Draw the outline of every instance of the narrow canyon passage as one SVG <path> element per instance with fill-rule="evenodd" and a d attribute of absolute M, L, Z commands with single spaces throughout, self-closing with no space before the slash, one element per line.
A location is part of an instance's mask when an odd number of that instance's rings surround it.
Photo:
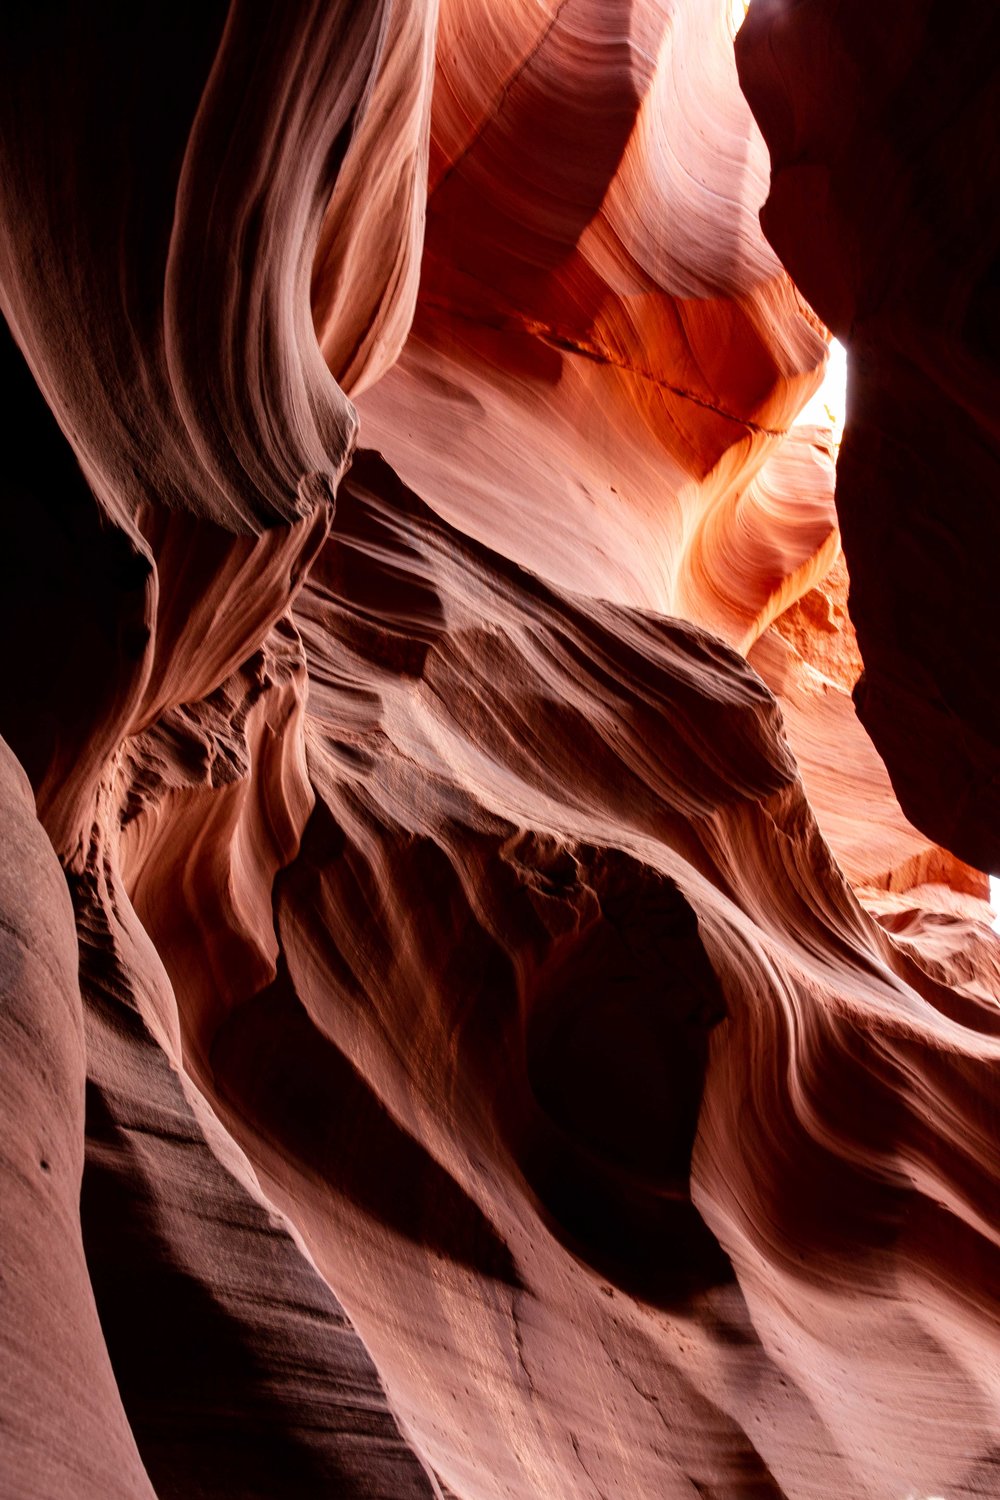
<path fill-rule="evenodd" d="M 154 4 L 60 4 L 8 17 L 1 52 L 0 258 L 8 428 L 2 602 L 8 663 L 0 698 L 0 1500 L 970 1500 L 1000 1496 L 1000 948 L 989 875 L 1000 876 L 998 651 L 1000 14 L 829 0 L 305 0 L 294 6 L 221 0 L 182 13 Z"/>

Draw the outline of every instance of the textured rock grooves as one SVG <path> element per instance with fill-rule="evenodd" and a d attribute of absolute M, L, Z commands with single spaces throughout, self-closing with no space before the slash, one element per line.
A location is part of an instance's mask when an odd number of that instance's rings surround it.
<path fill-rule="evenodd" d="M 929 0 L 894 16 L 849 0 L 754 1 L 735 48 L 722 0 L 387 0 L 260 7 L 234 0 L 184 20 L 154 4 L 9 21 L 3 59 L 0 257 L 9 430 L 2 606 L 8 651 L 0 711 L 0 975 L 0 1492 L 5 1500 L 281 1500 L 334 1494 L 391 1500 L 848 1500 L 1000 1494 L 1000 957 L 980 869 L 999 864 L 991 483 L 996 465 L 996 22 L 983 12 L 963 27 Z M 850 411 L 838 469 L 829 431 L 792 424 L 821 379 L 828 332 L 850 343 Z"/>

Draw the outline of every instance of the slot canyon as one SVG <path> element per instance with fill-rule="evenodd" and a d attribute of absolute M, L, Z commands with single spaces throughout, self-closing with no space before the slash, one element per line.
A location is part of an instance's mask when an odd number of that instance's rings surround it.
<path fill-rule="evenodd" d="M 386 0 L 206 0 L 197 7 L 59 0 L 11 9 L 2 25 L 0 252 L 6 404 L 0 716 L 0 1500 L 996 1500 L 1000 1495 L 1000 950 L 988 880 L 1000 868 L 1000 8 L 972 0 Z M 847 352 L 846 409 L 822 413 L 832 339 Z"/>

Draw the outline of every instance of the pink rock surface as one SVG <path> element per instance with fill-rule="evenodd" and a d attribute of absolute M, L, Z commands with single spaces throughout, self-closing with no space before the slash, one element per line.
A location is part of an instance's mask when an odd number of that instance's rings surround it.
<path fill-rule="evenodd" d="M 96 1307 L 81 1234 L 79 1204 L 84 1152 L 85 1044 L 73 910 L 56 856 L 35 816 L 30 784 L 7 746 L 0 743 L 0 939 L 2 999 L 0 1014 L 0 1179 L 3 1185 L 3 1233 L 0 1237 L 0 1358 L 3 1410 L 0 1444 L 4 1493 L 13 1496 L 153 1498 L 154 1490 L 147 1478 L 120 1399 Z"/>
<path fill-rule="evenodd" d="M 832 1500 L 995 1496 L 1000 1422 L 1000 952 L 978 867 L 998 825 L 980 785 L 991 689 L 968 649 L 990 556 L 962 504 L 944 545 L 926 500 L 962 430 L 922 385 L 912 527 L 885 469 L 913 331 L 903 315 L 925 261 L 901 263 L 873 208 L 899 161 L 900 225 L 912 223 L 921 154 L 907 128 L 939 35 L 934 7 L 918 5 L 890 37 L 870 7 L 754 2 L 738 56 L 762 135 L 740 91 L 726 6 L 713 0 L 480 0 L 251 7 L 238 0 L 184 20 L 158 7 L 17 20 L 3 55 L 0 249 L 10 441 L 2 602 L 9 663 L 0 705 L 2 789 L 0 1090 L 0 1493 L 13 1499 L 363 1496 L 370 1500 Z M 828 333 L 821 316 L 853 338 L 850 413 L 839 469 L 831 433 L 793 422 L 822 377 Z M 794 148 L 801 130 L 823 162 L 841 111 L 871 98 L 830 178 L 829 238 L 820 244 Z M 939 369 L 936 388 L 981 420 L 983 350 Z M 933 237 L 936 306 L 969 290 L 956 246 Z M 955 151 L 931 179 L 965 205 L 967 162 Z M 899 291 L 861 325 L 875 267 Z M 881 25 L 883 41 L 844 84 L 852 48 Z M 817 37 L 837 86 L 808 93 Z M 911 691 L 919 708 L 884 732 L 885 707 Z M 893 618 L 905 577 L 924 614 Z M 900 545 L 881 557 L 889 493 Z M 972 58 L 982 33 L 947 43 Z"/>

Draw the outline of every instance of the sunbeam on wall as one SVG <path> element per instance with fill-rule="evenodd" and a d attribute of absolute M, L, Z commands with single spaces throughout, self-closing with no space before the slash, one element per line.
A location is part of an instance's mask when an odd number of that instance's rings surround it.
<path fill-rule="evenodd" d="M 833 430 L 835 444 L 838 448 L 843 434 L 846 406 L 847 360 L 845 347 L 835 338 L 831 342 L 825 376 L 822 385 L 801 411 L 796 419 L 795 425 L 829 426 Z"/>

